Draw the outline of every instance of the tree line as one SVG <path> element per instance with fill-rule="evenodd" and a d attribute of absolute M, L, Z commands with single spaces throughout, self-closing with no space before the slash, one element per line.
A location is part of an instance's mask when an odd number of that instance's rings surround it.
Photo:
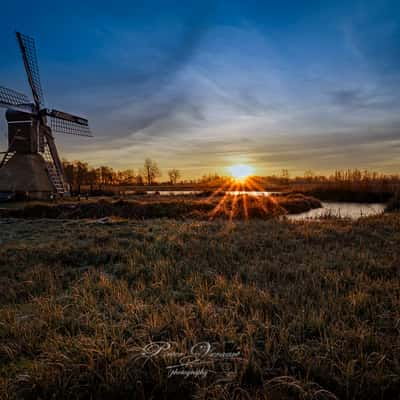
<path fill-rule="evenodd" d="M 97 168 L 90 167 L 87 162 L 75 161 L 71 162 L 64 160 L 63 164 L 67 181 L 71 185 L 79 190 L 81 186 L 89 186 L 91 190 L 112 185 L 150 185 L 159 184 L 158 180 L 162 177 L 162 172 L 157 163 L 150 158 L 146 158 L 143 163 L 143 167 L 136 170 L 130 169 L 119 170 L 106 166 L 101 166 Z M 303 175 L 291 176 L 289 169 L 283 169 L 280 173 L 266 176 L 256 176 L 251 178 L 261 186 L 312 183 L 316 184 L 331 183 L 336 183 L 345 184 L 349 183 L 366 184 L 387 184 L 400 183 L 400 174 L 387 174 L 366 170 L 357 169 L 335 170 L 333 173 L 325 175 L 318 174 L 310 170 L 305 171 Z M 204 174 L 201 178 L 182 180 L 182 175 L 179 169 L 173 168 L 167 171 L 168 180 L 165 182 L 173 185 L 180 184 L 211 186 L 220 186 L 228 184 L 232 181 L 231 177 L 222 176 L 216 173 Z"/>
<path fill-rule="evenodd" d="M 400 183 L 400 174 L 387 174 L 365 169 L 359 169 L 355 168 L 353 169 L 337 169 L 332 173 L 324 175 L 322 174 L 318 174 L 311 170 L 306 170 L 302 176 L 291 176 L 291 175 L 288 169 L 283 169 L 280 174 L 266 177 L 265 178 L 272 182 L 279 183 Z"/>
<path fill-rule="evenodd" d="M 89 186 L 92 191 L 96 187 L 101 188 L 102 186 L 115 185 L 151 185 L 156 183 L 158 178 L 162 177 L 162 173 L 156 162 L 147 157 L 144 162 L 143 167 L 135 171 L 134 169 L 117 170 L 107 166 L 101 166 L 97 168 L 90 167 L 87 162 L 75 161 L 71 162 L 63 159 L 63 165 L 67 182 L 80 190 L 82 185 Z M 174 185 L 177 184 L 181 176 L 180 170 L 174 168 L 167 171 L 169 183 Z"/>

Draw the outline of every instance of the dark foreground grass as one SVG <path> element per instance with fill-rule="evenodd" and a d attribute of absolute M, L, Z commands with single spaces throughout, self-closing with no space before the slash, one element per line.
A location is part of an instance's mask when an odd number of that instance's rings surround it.
<path fill-rule="evenodd" d="M 399 282 L 400 214 L 360 219 L 356 222 L 331 220 L 317 223 L 293 223 L 275 220 L 227 223 L 221 220 L 212 222 L 161 220 L 111 222 L 106 224 L 79 220 L 0 220 L 0 398 L 45 399 L 331 399 L 397 399 L 400 392 L 400 291 Z M 207 376 L 169 376 L 167 367 L 177 363 L 181 357 L 165 352 L 145 358 L 142 348 L 153 341 L 173 342 L 175 352 L 188 353 L 193 345 L 200 342 L 211 342 L 216 350 L 237 353 L 234 358 L 222 360 L 204 357 L 209 364 L 182 368 L 191 371 L 205 369 Z"/>

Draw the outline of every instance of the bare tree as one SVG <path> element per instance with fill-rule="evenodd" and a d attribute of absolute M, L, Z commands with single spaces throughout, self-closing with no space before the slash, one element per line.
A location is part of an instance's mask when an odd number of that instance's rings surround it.
<path fill-rule="evenodd" d="M 168 173 L 170 180 L 171 184 L 175 185 L 180 177 L 181 177 L 181 174 L 179 170 L 177 169 L 172 169 L 168 171 Z"/>
<path fill-rule="evenodd" d="M 75 173 L 74 168 L 74 164 L 71 162 L 66 161 L 68 160 L 63 159 L 62 162 L 66 178 L 68 184 L 72 186 L 74 183 L 74 177 Z"/>
<path fill-rule="evenodd" d="M 156 162 L 152 161 L 150 158 L 146 158 L 145 162 L 144 163 L 144 171 L 143 175 L 144 175 L 148 185 L 149 185 L 153 184 L 156 178 L 161 176 L 161 172 Z"/>
<path fill-rule="evenodd" d="M 101 166 L 100 169 L 100 178 L 101 184 L 106 185 L 112 185 L 114 181 L 114 172 L 112 168 L 105 166 Z"/>
<path fill-rule="evenodd" d="M 130 169 L 129 169 L 126 170 L 118 171 L 120 180 L 119 183 L 122 184 L 129 185 L 134 184 L 135 179 L 135 175 L 134 170 Z"/>
<path fill-rule="evenodd" d="M 78 161 L 76 163 L 75 161 L 76 167 L 76 172 L 75 177 L 77 188 L 79 195 L 81 192 L 81 187 L 85 182 L 87 178 L 88 169 L 88 165 L 89 164 Z"/>
<path fill-rule="evenodd" d="M 304 173 L 304 179 L 308 182 L 312 182 L 315 176 L 314 172 L 311 170 L 306 170 Z"/>
<path fill-rule="evenodd" d="M 139 171 L 135 176 L 135 183 L 138 185 L 144 185 L 144 181 L 143 176 L 141 171 Z"/>
<path fill-rule="evenodd" d="M 290 176 L 289 171 L 288 169 L 282 169 L 281 174 L 281 180 L 285 183 L 289 183 Z"/>
<path fill-rule="evenodd" d="M 92 192 L 95 185 L 98 184 L 99 180 L 98 169 L 91 168 L 88 172 L 87 175 L 87 183 L 90 187 L 90 192 Z"/>

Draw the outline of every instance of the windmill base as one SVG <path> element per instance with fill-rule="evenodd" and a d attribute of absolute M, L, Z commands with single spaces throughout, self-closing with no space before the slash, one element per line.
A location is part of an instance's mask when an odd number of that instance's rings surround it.
<path fill-rule="evenodd" d="M 27 154 L 15 153 L 12 157 L 0 170 L 0 193 L 20 194 L 32 199 L 49 199 L 55 191 L 48 174 L 45 160 L 39 153 L 31 154 Z"/>

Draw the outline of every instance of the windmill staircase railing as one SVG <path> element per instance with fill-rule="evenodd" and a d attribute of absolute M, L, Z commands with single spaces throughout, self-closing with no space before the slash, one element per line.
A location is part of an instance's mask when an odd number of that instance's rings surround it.
<path fill-rule="evenodd" d="M 0 168 L 1 168 L 6 165 L 11 158 L 12 158 L 15 153 L 16 152 L 12 152 L 9 151 L 5 152 L 3 157 L 0 163 Z"/>
<path fill-rule="evenodd" d="M 47 142 L 45 146 L 45 150 L 43 154 L 43 157 L 46 163 L 47 168 L 50 179 L 58 195 L 63 195 L 69 193 L 69 187 L 64 181 L 62 174 L 58 169 L 54 162 L 48 142 Z"/>

